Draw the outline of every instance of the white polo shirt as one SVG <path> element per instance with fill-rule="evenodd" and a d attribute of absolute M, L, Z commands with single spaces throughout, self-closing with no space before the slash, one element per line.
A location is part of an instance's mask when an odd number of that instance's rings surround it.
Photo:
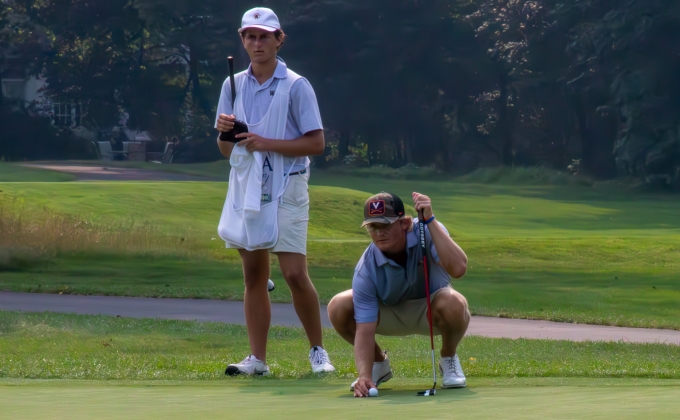
<path fill-rule="evenodd" d="M 306 133 L 323 128 L 315 92 L 306 78 L 300 78 L 293 86 L 290 93 L 290 101 L 285 136 L 284 140 L 290 140 L 298 138 Z M 287 77 L 287 66 L 281 58 L 277 57 L 278 61 L 277 66 L 272 77 L 261 85 L 253 75 L 251 65 L 247 71 L 247 78 L 244 84 L 243 104 L 248 121 L 255 122 L 260 121 L 265 115 L 271 103 L 280 79 Z M 216 114 L 215 128 L 220 114 L 232 115 L 233 111 L 231 104 L 231 90 L 229 78 L 224 81 Z M 288 168 L 294 159 L 296 160 L 291 172 L 298 172 L 308 167 L 310 162 L 308 157 L 284 158 L 284 168 Z"/>

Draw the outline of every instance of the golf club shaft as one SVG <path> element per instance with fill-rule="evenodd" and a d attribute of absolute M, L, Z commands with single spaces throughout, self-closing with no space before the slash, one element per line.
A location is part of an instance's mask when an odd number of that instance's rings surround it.
<path fill-rule="evenodd" d="M 433 378 L 434 385 L 432 389 L 436 388 L 436 376 L 435 357 L 433 331 L 433 324 L 431 308 L 429 279 L 427 255 L 427 250 L 425 240 L 425 233 L 424 214 L 421 210 L 419 213 L 419 221 L 421 245 L 423 257 L 423 262 L 424 276 L 426 292 L 427 314 L 429 328 L 431 349 L 431 354 Z"/>

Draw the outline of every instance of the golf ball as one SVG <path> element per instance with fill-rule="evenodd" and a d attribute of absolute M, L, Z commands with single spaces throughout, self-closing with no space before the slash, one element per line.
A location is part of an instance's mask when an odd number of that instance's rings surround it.
<path fill-rule="evenodd" d="M 369 397 L 376 397 L 378 396 L 378 392 L 377 388 L 370 388 L 369 391 Z"/>

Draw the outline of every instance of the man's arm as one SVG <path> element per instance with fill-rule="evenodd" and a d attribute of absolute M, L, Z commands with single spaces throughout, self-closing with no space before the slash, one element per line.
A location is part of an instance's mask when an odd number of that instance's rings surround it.
<path fill-rule="evenodd" d="M 356 397 L 361 397 L 368 396 L 368 390 L 376 385 L 372 381 L 372 371 L 375 358 L 375 334 L 377 326 L 377 322 L 371 322 L 369 323 L 357 323 L 354 345 L 355 362 L 359 375 L 359 379 L 356 383 L 354 392 Z"/>
<path fill-rule="evenodd" d="M 257 151 L 264 152 L 269 151 L 279 153 L 285 156 L 296 157 L 321 155 L 324 151 L 325 147 L 325 140 L 323 130 L 317 129 L 306 133 L 302 136 L 292 140 L 284 140 L 266 139 L 254 133 L 240 133 L 234 137 L 244 139 L 237 144 L 247 148 L 249 152 Z"/>
<path fill-rule="evenodd" d="M 372 382 L 372 370 L 375 360 L 375 335 L 379 318 L 379 305 L 378 296 L 375 284 L 371 279 L 371 273 L 364 263 L 369 249 L 366 250 L 357 265 L 352 283 L 352 290 L 356 328 L 354 340 L 354 347 L 355 363 L 359 376 L 355 389 L 355 397 L 368 396 L 368 390 L 376 385 Z"/>
<path fill-rule="evenodd" d="M 429 231 L 438 256 L 440 260 L 439 265 L 452 277 L 457 279 L 461 277 L 465 274 L 468 260 L 466 255 L 462 249 L 452 240 L 442 226 L 435 220 L 426 226 Z M 425 220 L 429 220 L 433 215 L 430 197 L 415 192 L 413 193 L 414 207 L 418 212 L 422 211 Z"/>
<path fill-rule="evenodd" d="M 449 236 L 438 222 L 435 221 L 427 225 L 429 231 L 438 256 L 440 260 L 439 265 L 452 277 L 457 279 L 461 277 L 465 274 L 468 259 L 463 250 Z"/>
<path fill-rule="evenodd" d="M 235 117 L 231 103 L 231 94 L 230 79 L 226 78 L 223 84 L 218 104 L 216 118 L 214 127 L 220 132 L 227 132 L 233 129 Z M 229 158 L 232 152 L 234 145 L 235 144 L 227 141 L 220 141 L 218 134 L 217 144 L 221 154 L 227 158 Z"/>

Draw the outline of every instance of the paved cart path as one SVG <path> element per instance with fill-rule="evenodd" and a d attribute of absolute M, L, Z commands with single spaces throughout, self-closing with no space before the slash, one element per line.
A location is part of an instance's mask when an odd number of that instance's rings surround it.
<path fill-rule="evenodd" d="M 45 294 L 0 292 L 0 310 L 13 311 L 41 312 L 48 311 L 52 312 L 118 316 L 136 318 L 153 318 L 206 321 L 245 324 L 242 301 L 140 298 L 136 297 L 92 296 Z M 489 337 L 547 339 L 579 341 L 618 341 L 648 343 L 663 343 L 680 345 L 680 331 L 671 330 L 636 328 L 627 328 L 528 320 L 473 316 L 467 334 Z M 301 326 L 292 305 L 275 303 L 272 306 L 272 325 Z M 322 306 L 322 322 L 325 327 L 331 327 L 326 310 L 326 306 Z"/>

